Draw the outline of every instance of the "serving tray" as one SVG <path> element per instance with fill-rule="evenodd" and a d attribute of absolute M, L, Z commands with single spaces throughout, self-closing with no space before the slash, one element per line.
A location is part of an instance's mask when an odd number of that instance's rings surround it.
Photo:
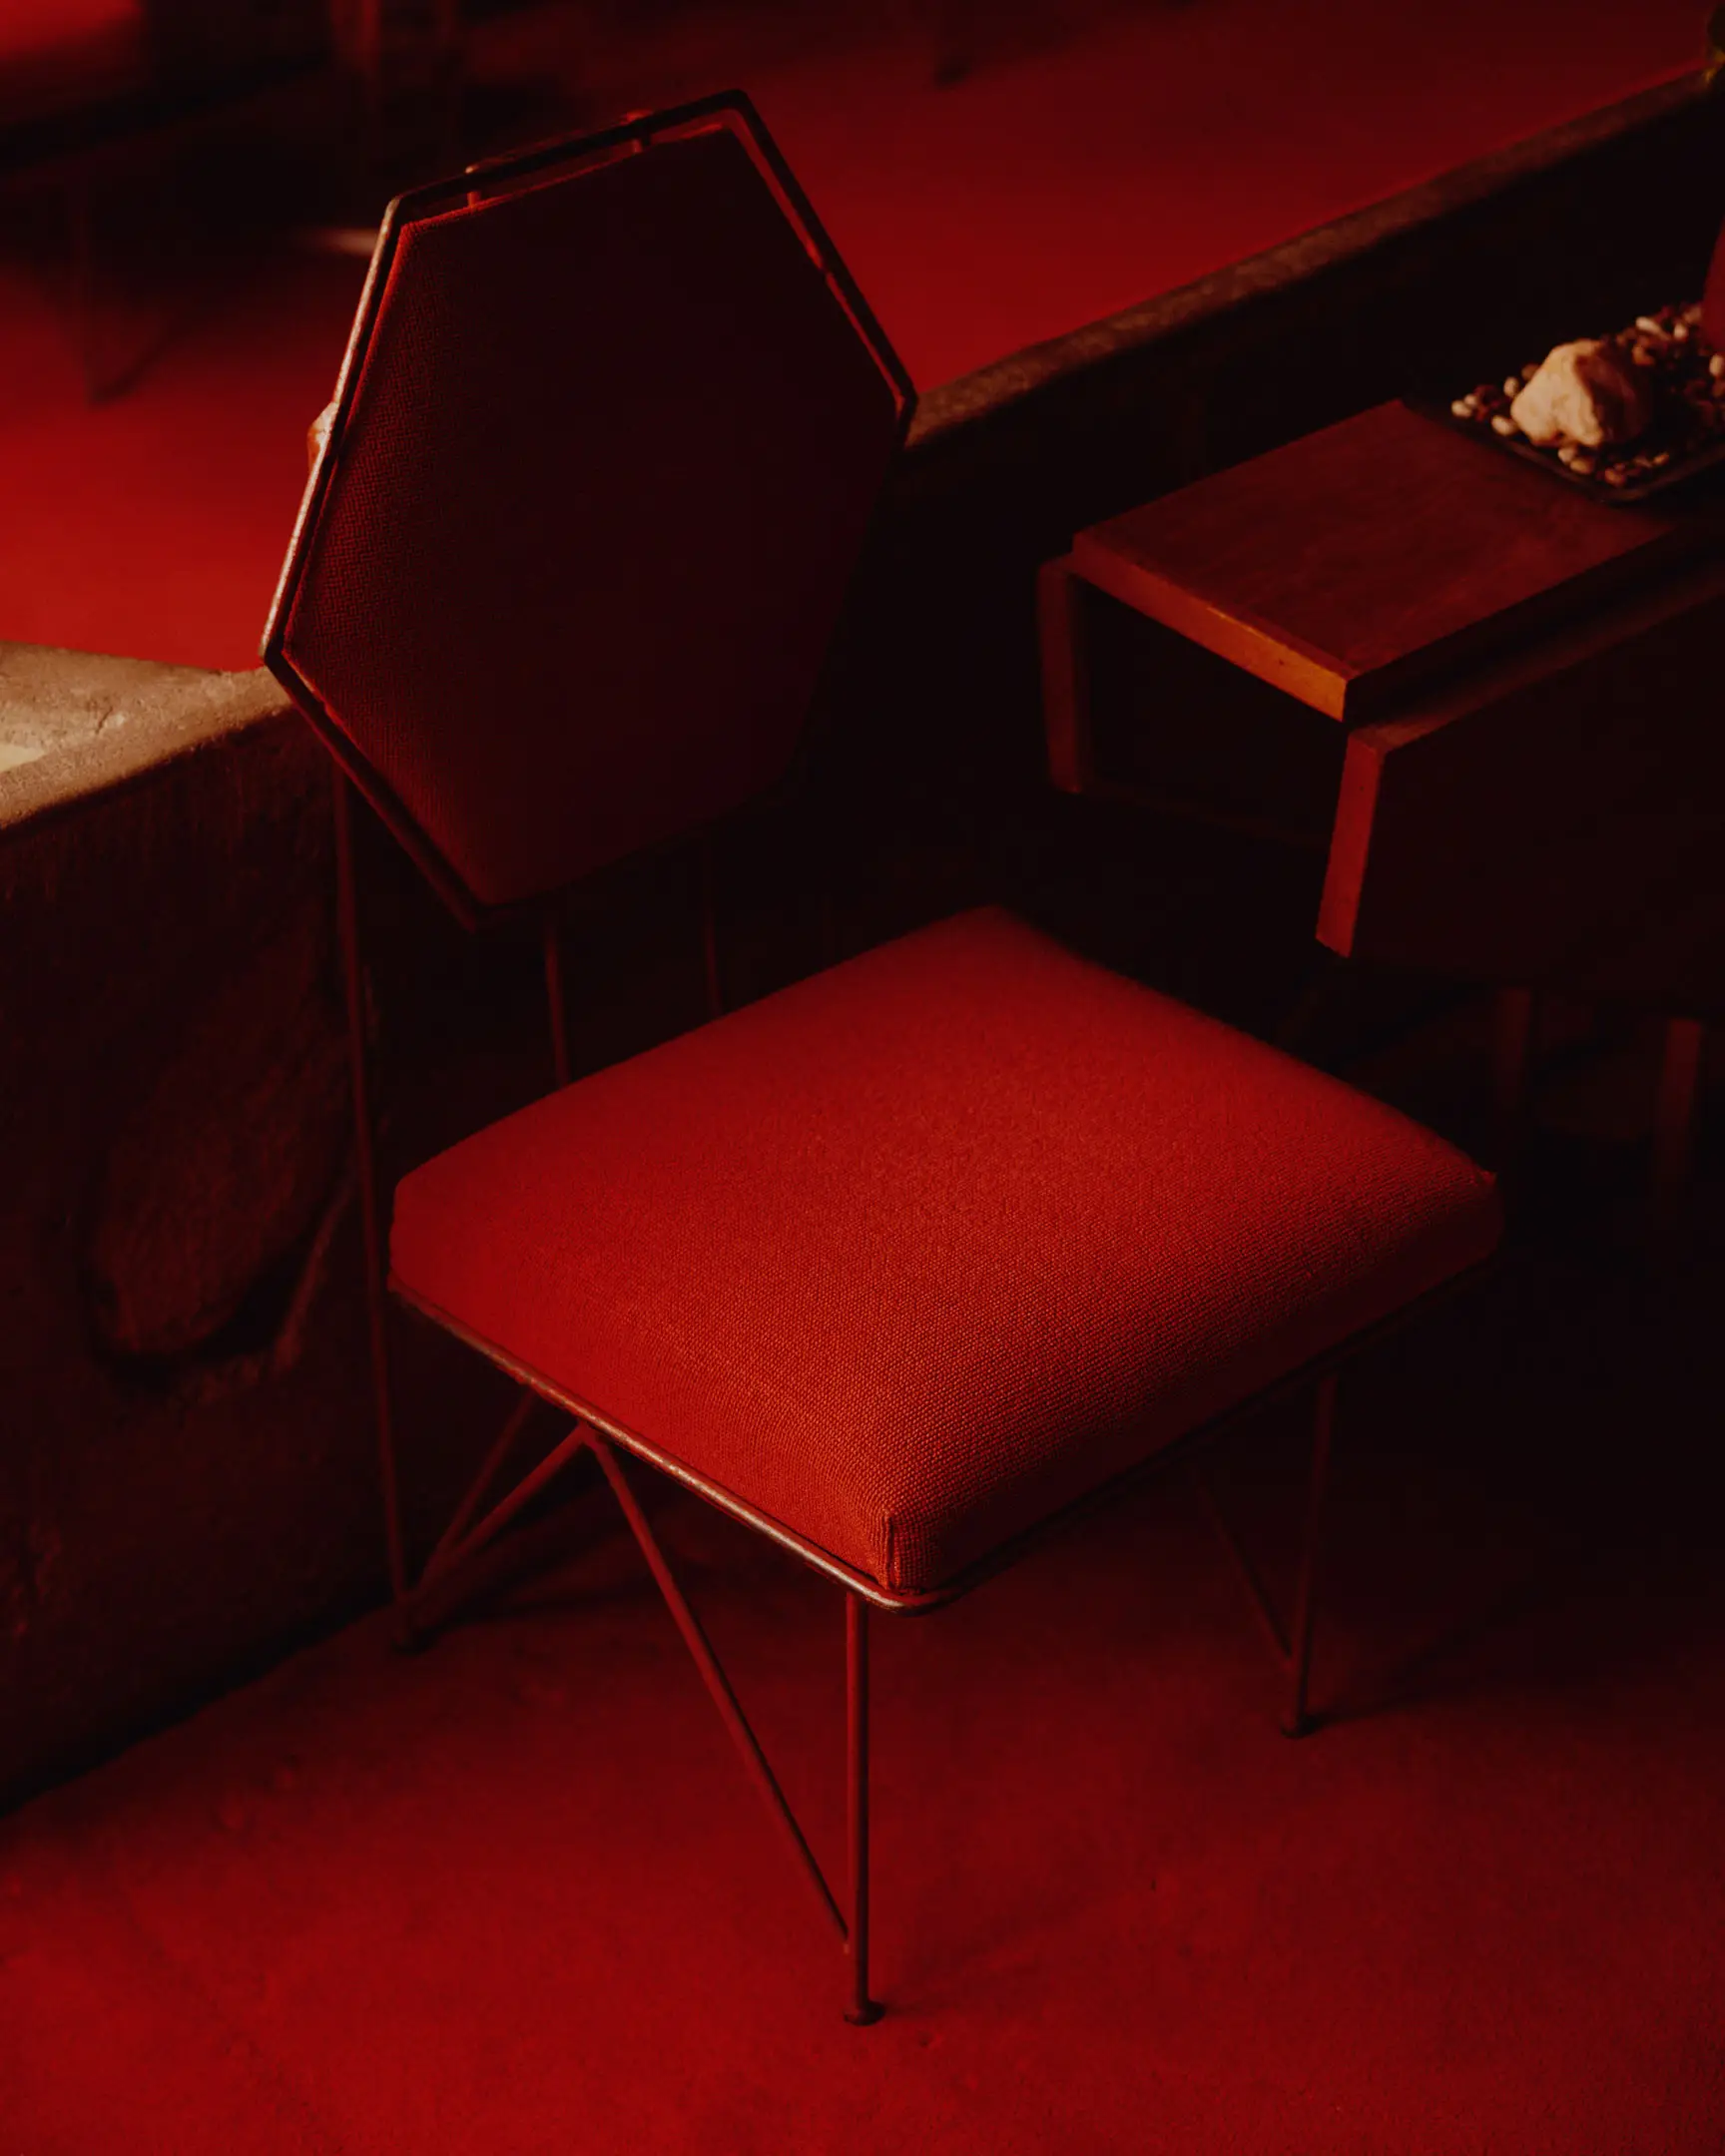
<path fill-rule="evenodd" d="M 1685 455 L 1672 448 L 1668 462 L 1644 475 L 1613 485 L 1592 474 L 1577 473 L 1559 460 L 1555 450 L 1538 447 L 1523 436 L 1504 437 L 1477 419 L 1457 417 L 1442 397 L 1413 393 L 1402 399 L 1407 408 L 1528 464 L 1532 464 L 1578 492 L 1610 505 L 1631 505 L 1668 492 L 1725 460 L 1725 434 L 1711 436 Z"/>
<path fill-rule="evenodd" d="M 1423 388 L 1404 397 L 1408 408 L 1544 471 L 1575 490 L 1607 504 L 1633 504 L 1672 491 L 1725 460 L 1725 381 L 1711 375 L 1712 348 L 1700 331 L 1698 305 L 1640 316 L 1612 339 L 1628 357 L 1639 353 L 1661 409 L 1650 430 L 1632 443 L 1577 452 L 1591 460 L 1592 469 L 1576 469 L 1558 453 L 1564 444 L 1541 447 L 1522 434 L 1498 432 L 1491 420 L 1507 414 L 1511 380 L 1518 388 L 1532 368 L 1509 368 L 1502 384 L 1490 382 L 1460 394 Z"/>

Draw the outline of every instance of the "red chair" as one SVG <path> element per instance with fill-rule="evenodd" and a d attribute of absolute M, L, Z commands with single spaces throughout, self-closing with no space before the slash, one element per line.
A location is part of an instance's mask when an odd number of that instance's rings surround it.
<path fill-rule="evenodd" d="M 614 1491 L 743 1754 L 851 1954 L 851 2019 L 874 2018 L 867 1978 L 867 1613 L 947 1603 L 1151 1462 L 1167 1463 L 1274 1388 L 1315 1382 L 1319 1406 L 1307 1539 L 1287 1652 L 1290 1730 L 1305 1727 L 1317 1524 L 1339 1357 L 1488 1257 L 1500 1227 L 1490 1178 L 1424 1129 L 1266 1046 L 1081 958 L 999 909 L 973 910 L 906 936 L 570 1085 L 554 899 L 590 869 L 696 830 L 786 771 L 864 531 L 910 417 L 910 384 L 745 100 L 732 95 L 494 166 L 402 199 L 387 220 L 266 640 L 266 657 L 336 758 L 341 901 L 392 1589 L 405 1627 L 569 1457 L 590 1451 Z M 466 923 L 530 909 L 542 915 L 559 1089 L 415 1170 L 396 1189 L 386 1277 L 395 1294 L 573 1418 L 562 1441 L 480 1517 L 524 1416 L 512 1416 L 430 1560 L 410 1579 L 398 1521 L 385 1319 L 385 1256 L 370 1128 L 347 783 L 360 790 Z M 631 1489 L 622 1456 L 634 1453 L 801 1556 L 846 1590 L 850 1716 L 850 1914 L 824 1879 Z"/>

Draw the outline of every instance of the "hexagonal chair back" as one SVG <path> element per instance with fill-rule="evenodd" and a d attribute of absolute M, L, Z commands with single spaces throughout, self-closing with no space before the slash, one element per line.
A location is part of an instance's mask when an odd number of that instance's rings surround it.
<path fill-rule="evenodd" d="M 733 809 L 779 779 L 790 763 L 868 520 L 911 413 L 910 383 L 759 126 L 739 101 L 712 101 L 680 124 L 513 161 L 401 199 L 387 217 L 266 642 L 265 659 L 312 716 L 338 759 L 457 910 L 468 916 L 532 899 Z"/>

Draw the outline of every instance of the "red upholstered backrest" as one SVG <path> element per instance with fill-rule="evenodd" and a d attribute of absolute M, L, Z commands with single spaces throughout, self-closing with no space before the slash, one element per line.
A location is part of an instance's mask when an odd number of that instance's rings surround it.
<path fill-rule="evenodd" d="M 403 840 L 464 912 L 528 899 L 732 808 L 781 775 L 792 756 L 871 511 L 908 417 L 908 384 L 813 228 L 771 173 L 771 150 L 740 100 L 600 157 L 578 144 L 563 162 L 485 178 L 486 200 L 447 190 L 403 199 L 386 225 L 348 357 L 331 437 L 313 475 L 264 654 Z"/>

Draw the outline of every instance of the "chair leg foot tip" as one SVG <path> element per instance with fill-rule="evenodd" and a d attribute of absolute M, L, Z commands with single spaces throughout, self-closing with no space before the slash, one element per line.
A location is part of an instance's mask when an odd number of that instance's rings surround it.
<path fill-rule="evenodd" d="M 878 2002 L 870 1999 L 863 2002 L 861 2006 L 854 2005 L 846 2007 L 844 2018 L 853 2026 L 867 2026 L 875 2024 L 883 2017 L 884 2007 Z"/>
<path fill-rule="evenodd" d="M 1291 1740 L 1299 1740 L 1312 1734 L 1318 1726 L 1316 1718 L 1309 1714 L 1303 1714 L 1291 1720 L 1285 1719 L 1280 1726 L 1284 1736 Z"/>

